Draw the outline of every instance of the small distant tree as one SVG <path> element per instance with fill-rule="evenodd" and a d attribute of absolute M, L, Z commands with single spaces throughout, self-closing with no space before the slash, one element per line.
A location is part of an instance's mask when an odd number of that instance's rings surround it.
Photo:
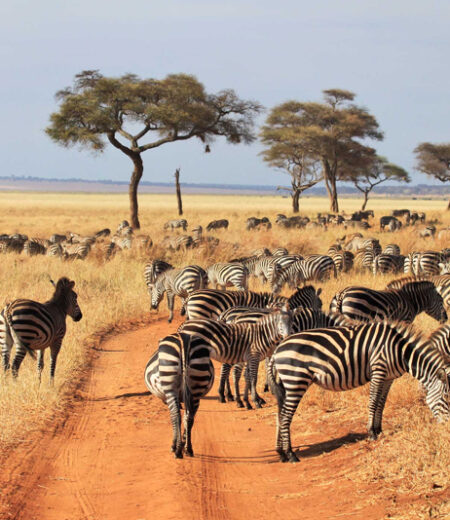
<path fill-rule="evenodd" d="M 388 162 L 385 157 L 377 156 L 370 164 L 360 170 L 354 169 L 347 173 L 342 180 L 348 180 L 352 182 L 358 190 L 363 193 L 364 197 L 361 209 L 363 212 L 366 208 L 370 192 L 378 185 L 389 180 L 409 183 L 411 180 L 406 170 L 397 165 Z"/>
<path fill-rule="evenodd" d="M 207 145 L 218 136 L 223 136 L 232 144 L 249 143 L 254 140 L 253 128 L 255 115 L 263 108 L 257 102 L 240 100 L 233 90 L 224 90 L 216 94 L 209 94 L 195 77 L 187 74 L 172 74 L 163 79 L 142 79 L 132 73 L 117 77 L 105 77 L 96 70 L 87 70 L 76 75 L 73 86 L 60 91 L 55 95 L 60 104 L 58 111 L 51 114 L 46 132 L 52 140 L 66 147 L 77 145 L 98 152 L 103 152 L 107 142 L 130 158 L 134 166 L 129 187 L 131 221 L 133 228 L 139 228 L 137 192 L 139 183 L 144 171 L 142 153 L 172 142 L 197 138 Z"/>
<path fill-rule="evenodd" d="M 260 135 L 262 143 L 268 147 L 260 153 L 268 164 L 290 175 L 291 179 L 291 187 L 278 186 L 278 190 L 285 190 L 289 192 L 292 198 L 292 206 L 294 214 L 299 212 L 299 200 L 303 192 L 316 184 L 322 180 L 322 176 L 320 166 L 320 161 L 310 154 L 307 153 L 307 145 L 293 133 L 289 128 L 273 125 L 274 117 L 277 117 L 277 110 L 273 109 L 267 120 L 266 124 L 262 129 Z"/>
<path fill-rule="evenodd" d="M 321 168 L 321 174 L 330 198 L 330 209 L 334 212 L 339 211 L 337 183 L 350 168 L 359 168 L 367 164 L 367 161 L 375 156 L 375 150 L 360 141 L 369 138 L 380 140 L 384 137 L 379 128 L 376 119 L 365 108 L 352 104 L 355 94 L 346 90 L 336 89 L 323 90 L 324 98 L 324 103 L 290 101 L 273 108 L 270 113 L 260 135 L 263 143 L 270 144 L 271 135 L 277 135 L 279 142 L 288 145 L 295 142 L 297 154 L 315 162 L 320 162 Z"/>
<path fill-rule="evenodd" d="M 450 181 L 450 143 L 434 144 L 425 142 L 420 144 L 415 148 L 414 152 L 416 156 L 416 163 L 415 168 L 419 171 L 444 183 Z M 449 199 L 447 210 L 450 210 L 450 201 Z"/>

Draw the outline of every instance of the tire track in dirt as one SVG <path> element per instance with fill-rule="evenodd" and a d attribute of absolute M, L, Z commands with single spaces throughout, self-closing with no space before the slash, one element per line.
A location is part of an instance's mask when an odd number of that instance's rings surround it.
<path fill-rule="evenodd" d="M 300 518 L 321 519 L 330 518 L 375 519 L 384 518 L 387 499 L 373 504 L 367 499 L 375 490 L 374 485 L 358 486 L 346 476 L 346 471 L 358 462 L 358 443 L 348 444 L 352 439 L 347 433 L 352 426 L 361 430 L 361 425 L 318 422 L 314 434 L 300 436 L 305 445 L 301 447 L 302 462 L 296 465 L 280 464 L 273 449 L 275 432 L 275 406 L 270 398 L 268 407 L 258 411 L 237 410 L 234 403 L 220 404 L 215 397 L 217 386 L 201 404 L 193 431 L 194 459 L 175 460 L 170 452 L 171 430 L 167 409 L 159 400 L 147 394 L 143 379 L 143 369 L 161 337 L 176 328 L 180 322 L 168 325 L 164 317 L 144 328 L 115 336 L 103 342 L 86 383 L 75 397 L 65 422 L 47 435 L 35 437 L 36 445 L 30 443 L 20 462 L 13 455 L 6 463 L 2 474 L 7 477 L 5 496 L 16 497 L 0 509 L 0 518 L 22 520 L 67 520 L 234 519 L 282 517 L 287 520 Z"/>

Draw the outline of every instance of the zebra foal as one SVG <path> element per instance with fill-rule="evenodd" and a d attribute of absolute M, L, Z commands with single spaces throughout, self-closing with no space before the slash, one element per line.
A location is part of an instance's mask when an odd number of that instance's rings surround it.
<path fill-rule="evenodd" d="M 426 401 L 434 416 L 440 421 L 449 419 L 450 362 L 441 355 L 436 348 L 418 335 L 414 335 L 408 327 L 384 322 L 377 322 L 369 324 L 312 330 L 293 335 L 281 342 L 275 351 L 269 366 L 270 383 L 278 403 L 277 432 L 276 449 L 282 462 L 298 462 L 298 458 L 291 448 L 290 427 L 293 416 L 302 398 L 311 384 L 315 383 L 326 390 L 345 391 L 370 383 L 369 420 L 368 424 L 369 438 L 376 439 L 382 430 L 382 416 L 387 396 L 393 381 L 407 372 L 421 382 L 427 392 Z M 275 370 L 278 375 L 279 383 L 275 377 Z"/>
<path fill-rule="evenodd" d="M 23 299 L 16 300 L 6 306 L 0 313 L 0 343 L 2 347 L 2 358 L 5 371 L 10 368 L 10 355 L 13 345 L 17 348 L 12 365 L 13 376 L 17 377 L 20 366 L 27 352 L 35 359 L 34 350 L 38 350 L 38 372 L 40 378 L 44 365 L 44 349 L 50 347 L 51 358 L 50 373 L 51 383 L 54 379 L 57 358 L 66 330 L 66 320 L 67 314 L 76 322 L 82 319 L 82 313 L 78 304 L 77 295 L 73 290 L 75 282 L 63 277 L 58 280 L 55 286 L 55 290 L 50 300 L 44 303 Z"/>
<path fill-rule="evenodd" d="M 193 456 L 191 433 L 195 416 L 199 406 L 199 400 L 209 392 L 214 382 L 214 368 L 209 355 L 209 351 L 202 340 L 183 333 L 176 333 L 167 336 L 160 341 L 157 351 L 153 354 L 146 366 L 144 373 L 145 384 L 152 394 L 159 398 L 168 406 L 173 430 L 173 440 L 171 448 L 177 458 L 183 458 L 183 447 L 187 455 Z M 181 436 L 181 422 L 180 405 L 181 401 L 185 403 L 184 426 L 184 434 Z"/>

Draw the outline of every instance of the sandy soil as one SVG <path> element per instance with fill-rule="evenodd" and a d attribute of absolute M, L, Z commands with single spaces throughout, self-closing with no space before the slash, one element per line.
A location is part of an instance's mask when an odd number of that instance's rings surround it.
<path fill-rule="evenodd" d="M 393 497 L 373 484 L 358 485 L 349 477 L 348 468 L 358 464 L 358 451 L 364 443 L 364 425 L 320 421 L 314 434 L 304 435 L 297 431 L 294 440 L 303 442 L 299 447 L 302 462 L 296 465 L 279 463 L 273 448 L 275 431 L 275 407 L 272 399 L 262 411 L 237 410 L 234 403 L 220 404 L 216 399 L 216 389 L 202 401 L 193 432 L 194 459 L 175 460 L 170 450 L 171 430 L 167 409 L 159 400 L 147 393 L 143 380 L 143 369 L 159 338 L 179 325 L 175 322 L 169 327 L 163 318 L 148 327 L 115 336 L 103 342 L 94 357 L 90 371 L 64 417 L 56 419 L 47 432 L 39 433 L 13 451 L 1 467 L 0 519 L 54 520 L 247 519 L 266 519 L 280 517 L 284 519 L 376 519 L 385 518 Z"/>

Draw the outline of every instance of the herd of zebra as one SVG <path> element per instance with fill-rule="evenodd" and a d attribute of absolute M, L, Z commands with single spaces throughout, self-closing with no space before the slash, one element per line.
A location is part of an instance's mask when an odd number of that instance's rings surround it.
<path fill-rule="evenodd" d="M 178 269 L 163 259 L 154 259 L 145 265 L 144 274 L 152 309 L 157 309 L 166 292 L 170 323 L 173 319 L 175 295 L 181 298 L 181 314 L 186 320 L 178 329 L 160 340 L 158 347 L 145 368 L 145 382 L 149 390 L 168 405 L 173 429 L 172 449 L 177 458 L 193 454 L 191 432 L 200 401 L 212 388 L 214 377 L 213 359 L 222 363 L 219 386 L 219 401 L 235 401 L 238 407 L 259 408 L 266 403 L 256 390 L 259 363 L 266 361 L 266 390 L 270 388 L 278 404 L 276 449 L 281 461 L 299 461 L 291 446 L 290 434 L 292 418 L 304 394 L 313 383 L 332 391 L 350 390 L 370 382 L 369 437 L 374 439 L 381 433 L 383 410 L 392 381 L 407 372 L 419 381 L 426 393 L 426 402 L 437 420 L 447 420 L 450 414 L 450 325 L 446 324 L 450 305 L 450 249 L 415 251 L 402 255 L 398 245 L 391 243 L 382 248 L 378 239 L 354 233 L 336 240 L 325 254 L 297 255 L 282 247 L 271 250 L 262 247 L 247 256 L 205 266 L 193 265 Z M 54 286 L 53 296 L 45 303 L 22 299 L 9 303 L 0 313 L 0 340 L 4 370 L 11 369 L 15 378 L 26 354 L 36 358 L 39 378 L 43 369 L 45 348 L 50 347 L 50 381 L 54 378 L 57 358 L 66 330 L 66 316 L 78 321 L 83 317 L 74 288 L 75 282 L 63 277 Z M 38 254 L 39 244 L 48 255 L 53 247 L 62 258 L 68 259 L 80 254 L 84 259 L 93 247 L 116 248 L 132 248 L 134 243 L 151 248 L 151 238 L 145 235 L 136 236 L 125 220 L 110 239 L 111 230 L 103 230 L 90 237 L 53 235 L 46 243 L 20 235 L 0 236 L 0 250 Z M 361 286 L 349 286 L 335 293 L 328 312 L 322 310 L 321 289 L 310 284 L 336 278 L 352 270 L 377 274 L 403 273 L 381 291 Z M 412 330 L 411 324 L 422 311 L 442 325 L 428 337 Z M 268 292 L 249 291 L 251 276 L 268 285 Z M 166 229 L 187 229 L 187 222 L 180 220 L 167 222 Z M 197 243 L 218 240 L 211 236 L 203 237 L 200 225 L 195 232 Z M 229 221 L 213 221 L 209 230 L 227 227 Z M 185 408 L 183 433 L 180 410 L 182 401 Z M 241 397 L 240 380 L 244 372 L 245 387 Z M 292 292 L 289 297 L 280 295 L 285 286 Z M 176 240 L 183 236 L 174 233 L 166 239 Z M 234 394 L 231 388 L 230 373 L 234 381 Z M 16 354 L 10 364 L 12 347 Z"/>
<path fill-rule="evenodd" d="M 263 248 L 248 256 L 204 267 L 193 265 L 178 269 L 161 260 L 154 260 L 145 265 L 144 274 L 153 310 L 157 308 L 166 291 L 171 322 L 173 318 L 174 296 L 182 298 L 181 314 L 187 318 L 178 330 L 161 339 L 145 370 L 145 381 L 150 391 L 168 404 L 173 428 L 172 450 L 177 458 L 193 454 L 191 431 L 200 400 L 210 391 L 214 380 L 213 359 L 222 363 L 219 387 L 219 401 L 236 401 L 238 407 L 252 408 L 248 394 L 257 408 L 266 403 L 256 390 L 259 362 L 266 360 L 266 381 L 278 402 L 277 440 L 276 449 L 282 461 L 299 461 L 291 446 L 290 427 L 293 415 L 304 394 L 312 383 L 333 391 L 349 390 L 370 382 L 369 437 L 375 439 L 381 432 L 384 405 L 393 380 L 408 372 L 419 381 L 426 392 L 426 401 L 437 420 L 448 420 L 450 400 L 450 325 L 445 324 L 448 318 L 446 308 L 450 308 L 450 250 L 413 252 L 401 257 L 398 245 L 390 244 L 382 251 L 378 239 L 364 238 L 358 233 L 342 238 L 330 247 L 327 255 L 292 256 L 284 247 L 271 251 Z M 382 291 L 353 285 L 338 292 L 332 299 L 329 312 L 322 311 L 321 290 L 306 284 L 312 281 L 323 282 L 353 267 L 378 273 L 403 272 L 408 275 L 393 281 Z M 429 337 L 412 331 L 410 324 L 422 311 L 443 325 Z M 270 292 L 259 293 L 247 290 L 251 275 L 270 285 Z M 285 284 L 295 291 L 289 297 L 279 295 Z M 180 402 L 185 402 L 184 431 L 182 435 Z M 239 382 L 245 367 L 245 388 L 242 400 Z M 235 395 L 231 391 L 229 375 L 233 371 Z M 226 291 L 232 285 L 236 291 Z"/>

